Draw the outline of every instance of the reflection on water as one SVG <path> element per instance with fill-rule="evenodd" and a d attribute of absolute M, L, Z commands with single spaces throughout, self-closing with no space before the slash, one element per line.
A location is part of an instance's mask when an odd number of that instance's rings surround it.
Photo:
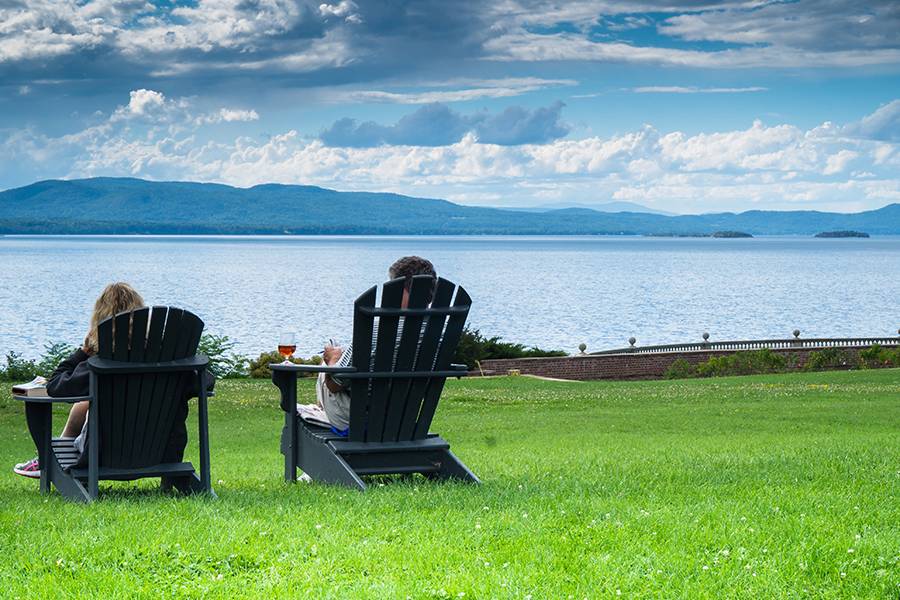
<path fill-rule="evenodd" d="M 713 340 L 788 336 L 797 327 L 804 337 L 896 334 L 900 321 L 900 237 L 825 240 L 808 238 L 688 239 L 592 237 L 63 237 L 0 237 L 0 353 L 14 350 L 34 357 L 46 341 L 82 341 L 94 299 L 105 284 L 119 279 L 133 283 L 149 303 L 178 305 L 194 311 L 206 321 L 207 331 L 229 335 L 247 355 L 274 348 L 283 330 L 297 331 L 299 356 L 317 352 L 329 337 L 349 341 L 353 300 L 367 287 L 383 282 L 390 262 L 403 255 L 420 254 L 432 260 L 441 275 L 463 284 L 474 300 L 470 323 L 484 333 L 531 345 L 575 351 L 582 341 L 592 350 L 623 346 L 631 335 L 641 344 L 698 341 L 705 330 Z"/>

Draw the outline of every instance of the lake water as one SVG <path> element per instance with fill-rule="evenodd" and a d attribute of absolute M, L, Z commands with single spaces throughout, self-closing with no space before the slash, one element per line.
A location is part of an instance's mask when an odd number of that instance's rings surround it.
<path fill-rule="evenodd" d="M 786 337 L 797 327 L 804 337 L 895 335 L 900 324 L 900 237 L 827 240 L 807 238 L 693 239 L 582 237 L 59 237 L 0 237 L 0 350 L 36 356 L 48 341 L 82 342 L 95 298 L 106 283 L 119 280 L 131 282 L 149 303 L 179 305 L 202 316 L 209 332 L 228 335 L 246 355 L 274 349 L 280 331 L 296 332 L 299 356 L 319 351 L 327 338 L 349 341 L 353 300 L 368 287 L 385 281 L 387 267 L 400 255 L 419 254 L 432 260 L 440 274 L 465 286 L 474 301 L 469 323 L 486 334 L 502 336 L 506 340 L 575 352 L 579 343 L 587 343 L 589 351 L 625 346 L 632 335 L 642 344 L 699 341 L 706 330 L 713 340 Z"/>

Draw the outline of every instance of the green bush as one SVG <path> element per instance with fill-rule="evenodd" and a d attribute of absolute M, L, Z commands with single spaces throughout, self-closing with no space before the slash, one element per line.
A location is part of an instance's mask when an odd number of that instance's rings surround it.
<path fill-rule="evenodd" d="M 0 379 L 7 380 L 18 383 L 27 382 L 38 376 L 48 377 L 56 368 L 60 362 L 74 352 L 75 348 L 65 343 L 53 343 L 44 345 L 44 352 L 39 359 L 25 359 L 14 351 L 9 351 L 6 356 L 6 367 L 0 367 Z"/>
<path fill-rule="evenodd" d="M 841 348 L 826 348 L 820 351 L 814 351 L 810 353 L 805 365 L 804 369 L 808 371 L 816 371 L 845 368 L 852 365 L 852 360 L 847 352 Z"/>
<path fill-rule="evenodd" d="M 197 352 L 204 354 L 209 358 L 209 370 L 217 379 L 246 377 L 249 372 L 248 365 L 250 360 L 246 357 L 233 352 L 235 344 L 228 337 L 211 334 L 204 334 L 201 338 Z"/>
<path fill-rule="evenodd" d="M 253 378 L 271 378 L 271 371 L 268 366 L 270 363 L 280 363 L 284 361 L 283 356 L 276 351 L 263 353 L 256 359 L 249 360 L 249 375 Z M 317 365 L 322 364 L 322 357 L 319 355 L 314 355 L 308 359 L 304 359 L 297 357 L 292 357 L 291 362 L 295 364 L 308 364 Z M 311 376 L 314 374 L 309 374 L 301 373 L 300 376 Z"/>
<path fill-rule="evenodd" d="M 472 330 L 467 327 L 463 331 L 453 361 L 454 363 L 465 364 L 471 369 L 476 368 L 476 362 L 491 359 L 567 356 L 566 352 L 559 350 L 546 350 L 536 347 L 527 347 L 521 344 L 502 342 L 499 336 L 488 338 L 484 337 L 478 329 Z"/>
<path fill-rule="evenodd" d="M 732 354 L 714 357 L 696 366 L 695 372 L 698 377 L 708 377 L 759 374 L 783 372 L 788 369 L 788 361 L 784 356 L 769 349 L 765 348 L 760 350 L 742 351 Z"/>
<path fill-rule="evenodd" d="M 697 375 L 696 368 L 689 362 L 685 359 L 679 358 L 672 363 L 667 369 L 664 374 L 665 379 L 680 379 L 696 377 Z"/>
<path fill-rule="evenodd" d="M 883 347 L 876 343 L 868 348 L 864 349 L 859 352 L 859 359 L 860 367 L 865 368 L 875 368 L 888 366 L 900 366 L 900 349 L 891 350 Z"/>

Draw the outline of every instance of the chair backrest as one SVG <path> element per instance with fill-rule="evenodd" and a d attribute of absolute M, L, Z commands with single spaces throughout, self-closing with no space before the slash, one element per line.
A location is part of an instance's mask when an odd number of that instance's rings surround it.
<path fill-rule="evenodd" d="M 417 276 L 412 278 L 407 309 L 400 309 L 405 280 L 401 278 L 384 283 L 380 307 L 375 307 L 376 287 L 372 287 L 358 298 L 354 306 L 353 345 L 353 365 L 359 373 L 370 373 L 371 377 L 351 379 L 350 441 L 407 441 L 421 439 L 427 435 L 447 376 L 396 377 L 396 373 L 446 372 L 449 368 L 463 329 L 471 303 L 470 297 L 462 287 L 442 278 L 436 281 L 428 276 Z M 429 306 L 432 289 L 434 294 Z"/>
<path fill-rule="evenodd" d="M 193 374 L 182 372 L 166 372 L 146 373 L 136 372 L 125 374 L 98 374 L 95 388 L 100 431 L 99 465 L 103 467 L 138 468 L 161 463 L 177 413 Z M 195 315 L 180 308 L 155 306 L 117 314 L 98 325 L 98 357 L 126 363 L 163 362 L 195 356 L 205 323 Z"/>

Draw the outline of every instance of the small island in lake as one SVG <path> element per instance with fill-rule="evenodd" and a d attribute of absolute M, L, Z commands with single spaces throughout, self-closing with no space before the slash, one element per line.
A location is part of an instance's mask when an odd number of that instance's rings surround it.
<path fill-rule="evenodd" d="M 712 234 L 711 237 L 716 238 L 752 238 L 753 236 L 749 233 L 738 231 L 717 231 Z"/>
<path fill-rule="evenodd" d="M 848 230 L 843 230 L 839 231 L 819 232 L 813 237 L 820 238 L 868 238 L 870 237 L 868 233 Z"/>

